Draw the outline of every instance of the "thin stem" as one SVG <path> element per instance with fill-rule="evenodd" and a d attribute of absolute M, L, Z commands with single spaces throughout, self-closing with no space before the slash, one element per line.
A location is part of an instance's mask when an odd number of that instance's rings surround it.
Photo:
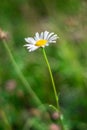
<path fill-rule="evenodd" d="M 57 107 L 54 107 L 53 105 L 54 110 L 55 109 L 61 114 L 60 106 L 59 105 L 58 97 L 55 85 L 52 73 L 51 69 L 47 56 L 44 48 L 43 47 L 43 52 L 45 60 L 47 64 L 50 75 L 51 79 L 54 92 L 55 96 L 56 102 Z M 63 122 L 63 115 L 60 115 L 60 121 L 62 129 L 62 130 L 66 130 L 65 127 L 64 123 Z M 52 107 L 52 106 L 51 105 L 51 107 Z"/>
<path fill-rule="evenodd" d="M 4 45 L 12 62 L 13 65 L 19 77 L 26 88 L 31 96 L 32 96 L 37 104 L 38 105 L 42 105 L 41 101 L 39 99 L 32 89 L 30 85 L 29 84 L 20 70 L 16 62 L 15 61 L 13 56 L 8 46 L 8 44 L 4 39 L 3 41 Z"/>
<path fill-rule="evenodd" d="M 55 85 L 52 73 L 50 65 L 46 55 L 45 49 L 43 47 L 43 52 L 45 60 L 47 64 L 50 75 L 52 83 L 55 96 L 57 108 L 59 108 L 58 99 L 58 97 Z"/>
<path fill-rule="evenodd" d="M 7 130 L 7 128 L 10 130 L 12 130 L 11 126 L 8 120 L 5 112 L 1 109 L 0 108 L 0 112 L 3 120 L 5 124 L 4 128 L 5 126 L 6 128 L 6 130 Z"/>

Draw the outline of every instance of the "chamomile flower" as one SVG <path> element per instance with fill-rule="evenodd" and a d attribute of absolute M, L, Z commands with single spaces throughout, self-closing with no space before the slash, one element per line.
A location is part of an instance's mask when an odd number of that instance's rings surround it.
<path fill-rule="evenodd" d="M 29 51 L 30 52 L 35 50 L 41 47 L 43 47 L 44 49 L 44 47 L 49 45 L 51 43 L 56 43 L 57 38 L 59 38 L 56 33 L 55 35 L 52 31 L 52 33 L 47 32 L 49 31 L 43 31 L 45 32 L 41 32 L 40 34 L 37 32 L 34 37 L 34 38 L 31 37 L 25 38 L 25 41 L 28 43 L 23 46 L 26 46 Z"/>

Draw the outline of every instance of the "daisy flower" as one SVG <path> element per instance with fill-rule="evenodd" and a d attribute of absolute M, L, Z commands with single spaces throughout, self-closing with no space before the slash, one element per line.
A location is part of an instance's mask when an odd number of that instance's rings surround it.
<path fill-rule="evenodd" d="M 47 32 L 49 31 L 43 31 L 45 32 L 41 32 L 40 34 L 37 32 L 34 37 L 35 38 L 29 37 L 25 38 L 25 41 L 28 43 L 23 46 L 26 46 L 29 51 L 30 52 L 35 50 L 41 47 L 43 47 L 44 49 L 44 47 L 49 45 L 51 43 L 56 43 L 57 38 L 59 38 L 56 33 L 55 35 L 52 31 L 52 33 Z"/>

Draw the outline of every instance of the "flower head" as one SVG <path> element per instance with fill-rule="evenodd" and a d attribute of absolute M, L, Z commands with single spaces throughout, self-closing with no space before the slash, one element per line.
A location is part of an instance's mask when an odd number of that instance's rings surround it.
<path fill-rule="evenodd" d="M 57 38 L 59 38 L 57 35 L 57 34 L 52 33 L 54 32 L 50 33 L 47 31 L 43 32 L 40 33 L 40 34 L 37 32 L 34 37 L 34 38 L 31 37 L 25 38 L 25 41 L 28 43 L 23 46 L 26 46 L 29 51 L 30 52 L 35 50 L 41 47 L 43 47 L 47 46 L 51 43 L 56 43 Z"/>

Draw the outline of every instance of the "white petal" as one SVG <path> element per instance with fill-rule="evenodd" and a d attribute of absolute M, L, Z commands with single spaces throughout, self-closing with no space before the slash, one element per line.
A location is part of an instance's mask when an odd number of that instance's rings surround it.
<path fill-rule="evenodd" d="M 47 41 L 52 43 L 53 42 L 54 44 L 54 40 L 56 43 L 57 38 L 56 38 L 52 40 Z"/>
<path fill-rule="evenodd" d="M 49 43 L 56 43 L 56 41 L 49 41 Z"/>
<path fill-rule="evenodd" d="M 38 38 L 36 36 L 34 37 L 35 41 L 38 41 Z"/>
<path fill-rule="evenodd" d="M 24 46 L 29 46 L 29 44 L 25 44 Z"/>
<path fill-rule="evenodd" d="M 33 47 L 29 49 L 29 52 L 33 51 L 39 48 L 40 47 L 34 46 Z"/>
<path fill-rule="evenodd" d="M 38 31 L 35 35 L 35 38 L 38 40 L 40 40 L 40 37 Z"/>
<path fill-rule="evenodd" d="M 40 47 L 33 45 L 35 44 L 29 44 L 28 43 L 27 48 L 29 51 L 30 52 L 35 50 L 39 48 Z"/>
<path fill-rule="evenodd" d="M 51 40 L 56 40 L 58 37 L 56 34 L 52 36 L 48 39 Z"/>
<path fill-rule="evenodd" d="M 44 33 L 44 39 L 46 39 L 49 33 L 50 32 L 46 31 Z"/>
<path fill-rule="evenodd" d="M 29 49 L 31 48 L 34 47 L 34 45 L 30 45 L 26 48 Z"/>
<path fill-rule="evenodd" d="M 41 32 L 40 37 L 40 39 L 43 39 L 44 38 L 43 33 L 44 32 Z"/>
<path fill-rule="evenodd" d="M 34 44 L 35 42 L 35 40 L 31 37 L 27 37 L 29 38 L 25 38 L 25 41 L 29 43 Z"/>
<path fill-rule="evenodd" d="M 51 33 L 47 36 L 47 40 L 49 40 L 49 39 L 54 33 L 53 32 Z"/>

